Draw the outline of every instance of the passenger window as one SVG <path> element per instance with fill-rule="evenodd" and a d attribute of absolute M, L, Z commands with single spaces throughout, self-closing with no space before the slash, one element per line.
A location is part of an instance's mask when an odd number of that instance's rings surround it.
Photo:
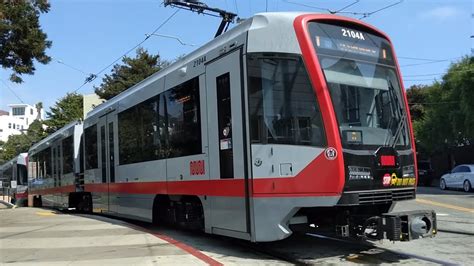
<path fill-rule="evenodd" d="M 84 134 L 85 138 L 85 154 L 86 170 L 90 169 L 94 169 L 98 168 L 97 144 L 97 127 L 98 126 L 94 125 L 84 130 L 86 131 L 85 132 Z"/>
<path fill-rule="evenodd" d="M 73 136 L 70 136 L 62 140 L 62 151 L 63 157 L 62 155 L 63 163 L 63 174 L 65 174 L 73 172 L 74 154 L 74 147 Z"/>
<path fill-rule="evenodd" d="M 140 162 L 202 153 L 201 132 L 200 102 L 199 97 L 199 76 L 130 108 L 118 114 L 119 156 L 119 164 L 121 165 Z"/>
<path fill-rule="evenodd" d="M 198 77 L 175 87 L 165 93 L 168 104 L 167 112 L 169 144 L 168 157 L 175 157 L 184 156 L 202 153 L 201 132 L 200 104 L 199 93 L 199 82 Z"/>

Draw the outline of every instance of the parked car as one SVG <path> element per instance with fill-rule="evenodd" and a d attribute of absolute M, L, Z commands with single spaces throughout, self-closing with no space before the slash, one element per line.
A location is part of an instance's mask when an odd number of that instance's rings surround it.
<path fill-rule="evenodd" d="M 434 178 L 434 171 L 432 168 L 430 161 L 423 161 L 419 160 L 417 166 L 418 164 L 418 175 L 419 181 L 418 183 L 426 186 L 430 186 L 431 185 Z"/>
<path fill-rule="evenodd" d="M 446 174 L 441 177 L 440 182 L 440 188 L 444 190 L 445 189 L 453 188 L 458 189 L 462 188 L 465 192 L 469 192 L 473 189 L 474 179 L 474 164 L 465 164 L 463 165 L 459 165 L 453 168 L 451 172 Z"/>

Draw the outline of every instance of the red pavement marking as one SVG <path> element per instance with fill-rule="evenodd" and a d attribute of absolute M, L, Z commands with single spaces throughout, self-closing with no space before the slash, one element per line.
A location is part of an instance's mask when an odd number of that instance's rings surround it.
<path fill-rule="evenodd" d="M 192 247 L 185 244 L 165 235 L 149 232 L 153 235 L 169 243 L 174 245 L 179 248 L 187 252 L 197 258 L 212 266 L 222 266 L 223 264 L 206 255 L 200 251 Z"/>
<path fill-rule="evenodd" d="M 195 257 L 212 266 L 223 266 L 223 264 L 217 261 L 198 250 L 192 247 L 172 238 L 168 236 L 154 232 L 150 230 L 140 227 L 132 225 L 128 225 L 131 227 L 137 230 L 146 232 L 155 236 L 181 249 Z"/>

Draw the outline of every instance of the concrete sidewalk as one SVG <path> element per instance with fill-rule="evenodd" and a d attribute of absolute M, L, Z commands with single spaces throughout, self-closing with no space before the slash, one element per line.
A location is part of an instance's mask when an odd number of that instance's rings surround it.
<path fill-rule="evenodd" d="M 137 265 L 198 265 L 215 264 L 212 259 L 196 250 L 183 248 L 169 240 L 135 229 L 125 222 L 98 216 L 91 217 L 65 214 L 48 209 L 32 208 L 1 209 L 0 218 L 0 264 L 13 263 L 20 265 Z"/>

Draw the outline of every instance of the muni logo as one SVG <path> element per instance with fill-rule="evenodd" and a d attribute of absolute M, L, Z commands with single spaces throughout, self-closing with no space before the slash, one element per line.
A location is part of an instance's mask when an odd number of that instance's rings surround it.
<path fill-rule="evenodd" d="M 337 158 L 337 151 L 336 149 L 332 147 L 328 147 L 325 151 L 325 157 L 329 160 L 333 160 Z"/>

